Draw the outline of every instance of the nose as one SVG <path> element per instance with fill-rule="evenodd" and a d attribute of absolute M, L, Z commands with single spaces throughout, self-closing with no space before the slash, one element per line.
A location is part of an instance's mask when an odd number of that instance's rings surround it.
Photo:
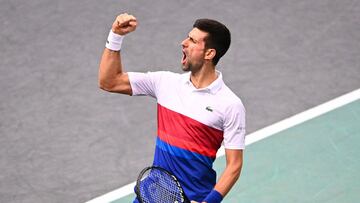
<path fill-rule="evenodd" d="M 186 47 L 187 45 L 188 39 L 190 38 L 187 38 L 183 40 L 182 43 L 181 42 L 182 47 Z"/>

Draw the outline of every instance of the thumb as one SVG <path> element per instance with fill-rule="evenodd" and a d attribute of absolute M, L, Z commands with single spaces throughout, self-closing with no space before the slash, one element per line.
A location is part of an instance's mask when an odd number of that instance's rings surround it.
<path fill-rule="evenodd" d="M 138 23 L 137 25 L 137 21 L 130 21 L 129 23 L 129 27 L 131 31 L 134 31 L 137 27 Z"/>
<path fill-rule="evenodd" d="M 137 21 L 135 20 L 133 20 L 129 22 L 129 25 L 133 26 L 137 26 Z"/>

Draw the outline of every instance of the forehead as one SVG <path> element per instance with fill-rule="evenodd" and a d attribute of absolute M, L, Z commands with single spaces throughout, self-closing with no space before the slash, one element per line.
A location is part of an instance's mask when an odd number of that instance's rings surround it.
<path fill-rule="evenodd" d="M 202 31 L 197 28 L 193 28 L 189 33 L 189 37 L 190 37 L 198 41 L 204 41 L 204 40 L 208 34 L 206 32 Z"/>

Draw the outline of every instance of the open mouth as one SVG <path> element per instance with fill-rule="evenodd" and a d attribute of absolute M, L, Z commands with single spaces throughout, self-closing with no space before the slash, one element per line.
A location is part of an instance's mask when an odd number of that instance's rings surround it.
<path fill-rule="evenodd" d="M 183 55 L 181 62 L 184 66 L 185 65 L 187 56 L 186 55 L 185 51 L 182 51 Z"/>

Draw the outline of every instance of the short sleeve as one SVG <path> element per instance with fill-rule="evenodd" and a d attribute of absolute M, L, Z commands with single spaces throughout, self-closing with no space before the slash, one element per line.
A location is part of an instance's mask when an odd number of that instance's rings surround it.
<path fill-rule="evenodd" d="M 139 96 L 143 95 L 150 96 L 156 98 L 157 96 L 157 91 L 159 82 L 160 83 L 162 72 L 149 72 L 145 73 L 133 72 L 128 72 L 128 74 L 132 91 L 132 95 L 135 96 Z"/>
<path fill-rule="evenodd" d="M 223 144 L 226 149 L 244 149 L 245 147 L 245 109 L 241 101 L 235 104 L 231 105 L 227 110 L 226 115 L 224 121 L 224 140 Z"/>

